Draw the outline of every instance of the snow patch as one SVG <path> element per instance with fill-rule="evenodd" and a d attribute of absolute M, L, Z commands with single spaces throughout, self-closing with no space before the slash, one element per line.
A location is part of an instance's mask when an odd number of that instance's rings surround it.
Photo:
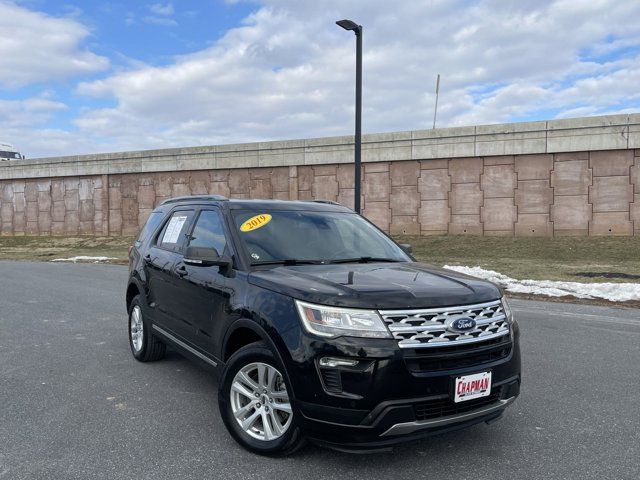
<path fill-rule="evenodd" d="M 600 298 L 615 302 L 635 300 L 640 300 L 640 283 L 588 283 L 542 280 L 518 280 L 497 272 L 479 267 L 457 266 L 444 265 L 444 268 L 491 281 L 514 293 L 519 293 L 549 296 L 553 297 L 570 296 L 586 299 Z"/>
<path fill-rule="evenodd" d="M 59 258 L 51 260 L 53 262 L 71 262 L 75 263 L 80 262 L 89 262 L 98 263 L 111 260 L 118 260 L 114 257 L 96 256 L 74 256 L 76 257 L 64 258 Z"/>

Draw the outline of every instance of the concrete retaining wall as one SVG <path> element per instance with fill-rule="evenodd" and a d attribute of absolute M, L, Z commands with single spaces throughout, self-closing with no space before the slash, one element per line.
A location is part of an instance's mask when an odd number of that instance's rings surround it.
<path fill-rule="evenodd" d="M 640 114 L 539 122 L 365 135 L 363 150 L 363 204 L 365 216 L 392 234 L 559 235 L 632 235 L 640 233 Z M 0 231 L 3 235 L 42 234 L 71 234 L 134 235 L 158 201 L 177 195 L 217 193 L 237 198 L 330 199 L 351 206 L 353 202 L 353 137 L 331 138 L 37 159 L 0 164 Z"/>

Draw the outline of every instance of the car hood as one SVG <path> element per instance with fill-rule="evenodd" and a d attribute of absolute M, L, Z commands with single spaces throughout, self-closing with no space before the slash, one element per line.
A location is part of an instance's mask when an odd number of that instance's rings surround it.
<path fill-rule="evenodd" d="M 501 294 L 500 288 L 489 282 L 449 270 L 414 262 L 400 263 L 364 263 L 313 265 L 279 266 L 253 271 L 249 276 L 249 282 L 254 285 L 284 294 L 294 298 L 315 303 L 337 306 L 383 309 L 420 308 L 463 305 L 490 301 L 500 298 Z"/>

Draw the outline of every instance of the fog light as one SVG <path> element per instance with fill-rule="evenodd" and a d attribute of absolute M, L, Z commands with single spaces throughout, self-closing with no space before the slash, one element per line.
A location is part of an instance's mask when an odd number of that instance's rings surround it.
<path fill-rule="evenodd" d="M 322 367 L 329 367 L 333 368 L 343 366 L 351 367 L 356 366 L 359 362 L 358 360 L 330 357 L 321 357 L 318 364 Z"/>

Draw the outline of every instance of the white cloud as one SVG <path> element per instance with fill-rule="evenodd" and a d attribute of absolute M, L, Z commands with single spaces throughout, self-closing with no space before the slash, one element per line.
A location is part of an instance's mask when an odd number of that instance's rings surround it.
<path fill-rule="evenodd" d="M 69 149 L 69 145 L 77 145 L 77 149 L 84 149 L 88 151 L 96 146 L 93 142 L 89 142 L 86 136 L 71 133 L 61 129 L 53 128 L 47 125 L 57 113 L 68 111 L 68 106 L 52 97 L 49 93 L 45 92 L 41 95 L 21 100 L 0 100 L 0 142 L 8 142 L 15 145 L 21 152 L 31 156 L 31 152 L 63 152 Z"/>
<path fill-rule="evenodd" d="M 334 25 L 336 19 L 352 18 L 364 25 L 364 132 L 426 128 L 432 122 L 435 74 L 442 74 L 438 126 L 504 122 L 553 111 L 560 116 L 627 111 L 639 99 L 640 55 L 627 53 L 618 58 L 616 52 L 640 49 L 640 23 L 628 20 L 640 17 L 640 2 L 619 2 L 612 0 L 529 0 L 507 3 L 496 0 L 463 1 L 395 2 L 392 7 L 384 0 L 324 1 L 262 0 L 238 28 L 231 29 L 208 49 L 177 57 L 167 66 L 138 65 L 100 79 L 80 83 L 78 94 L 114 101 L 115 106 L 88 110 L 75 119 L 77 141 L 67 144 L 67 152 L 129 149 L 305 137 L 352 133 L 355 36 Z M 171 4 L 150 5 L 152 17 L 173 21 Z"/>
<path fill-rule="evenodd" d="M 168 16 L 173 15 L 175 11 L 172 3 L 163 4 L 159 3 L 156 3 L 149 6 L 151 12 L 157 15 Z"/>
<path fill-rule="evenodd" d="M 160 3 L 155 3 L 148 6 L 149 10 L 152 14 L 142 18 L 142 21 L 146 23 L 162 26 L 177 26 L 178 23 L 175 19 L 171 18 L 175 12 L 173 4 L 169 3 L 164 4 Z"/>
<path fill-rule="evenodd" d="M 9 2 L 0 0 L 0 73 L 0 86 L 15 88 L 34 83 L 66 78 L 78 75 L 94 73 L 106 69 L 109 64 L 108 60 L 82 47 L 82 43 L 90 33 L 86 27 L 72 18 L 56 18 L 43 13 L 35 12 Z"/>
<path fill-rule="evenodd" d="M 4 100 L 0 99 L 0 110 L 3 114 L 0 117 L 0 131 L 5 131 L 10 129 L 27 127 L 44 123 L 51 119 L 56 112 L 63 111 L 68 108 L 65 104 L 52 99 L 45 95 L 30 98 L 23 100 Z"/>
<path fill-rule="evenodd" d="M 171 18 L 156 16 L 146 16 L 142 19 L 145 23 L 152 24 L 162 26 L 177 26 L 178 22 Z"/>

